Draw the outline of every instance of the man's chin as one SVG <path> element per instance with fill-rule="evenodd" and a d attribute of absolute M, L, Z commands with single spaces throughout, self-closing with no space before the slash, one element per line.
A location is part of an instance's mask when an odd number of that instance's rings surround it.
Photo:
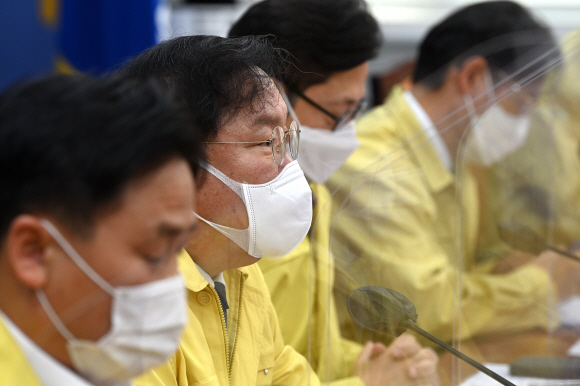
<path fill-rule="evenodd" d="M 233 246 L 231 249 L 231 253 L 229 253 L 227 257 L 228 261 L 228 269 L 232 269 L 239 268 L 251 265 L 256 263 L 262 258 L 257 258 L 250 255 L 241 248 L 234 244 L 235 248 Z"/>

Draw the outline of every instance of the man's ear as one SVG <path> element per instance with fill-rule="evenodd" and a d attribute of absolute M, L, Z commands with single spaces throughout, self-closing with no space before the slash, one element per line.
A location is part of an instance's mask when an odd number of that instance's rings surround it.
<path fill-rule="evenodd" d="M 467 59 L 459 69 L 457 75 L 457 85 L 458 89 L 462 95 L 469 94 L 475 99 L 480 96 L 485 96 L 486 89 L 485 78 L 485 72 L 489 68 L 487 60 L 483 57 L 479 56 L 474 56 Z"/>
<path fill-rule="evenodd" d="M 39 218 L 31 215 L 20 215 L 13 219 L 8 230 L 5 241 L 8 262 L 18 280 L 24 285 L 33 289 L 42 288 L 45 284 L 47 280 L 47 265 L 50 253 L 48 253 L 52 238 L 41 224 Z"/>

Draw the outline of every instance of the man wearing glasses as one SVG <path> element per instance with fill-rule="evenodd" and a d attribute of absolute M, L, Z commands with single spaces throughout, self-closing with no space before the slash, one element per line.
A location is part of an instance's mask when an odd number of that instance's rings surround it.
<path fill-rule="evenodd" d="M 369 60 L 375 55 L 380 43 L 380 30 L 374 18 L 369 14 L 363 1 L 355 0 L 267 0 L 254 4 L 232 27 L 229 36 L 274 35 L 278 46 L 289 51 L 292 64 L 282 78 L 293 109 L 288 122 L 300 120 L 300 150 L 298 161 L 308 179 L 315 198 L 313 224 L 308 236 L 296 249 L 279 260 L 263 259 L 259 262 L 278 314 L 285 342 L 309 359 L 312 366 L 322 380 L 335 385 L 383 385 L 387 384 L 408 385 L 419 384 L 428 385 L 437 383 L 436 369 L 437 357 L 433 351 L 421 348 L 412 336 L 402 336 L 387 348 L 382 343 L 369 343 L 364 349 L 361 343 L 342 338 L 332 290 L 334 285 L 334 266 L 329 254 L 330 220 L 330 196 L 323 184 L 358 146 L 354 122 L 367 105 L 364 99 Z"/>
<path fill-rule="evenodd" d="M 297 162 L 299 138 L 298 123 L 287 123 L 287 108 L 274 80 L 284 67 L 279 52 L 264 38 L 227 39 L 209 36 L 187 36 L 166 41 L 146 51 L 132 61 L 121 71 L 128 77 L 160 79 L 176 92 L 193 116 L 194 123 L 202 129 L 207 147 L 204 182 L 196 197 L 196 214 L 200 221 L 198 230 L 190 239 L 179 259 L 179 267 L 188 290 L 188 309 L 191 323 L 186 327 L 179 349 L 172 360 L 135 382 L 136 385 L 319 385 L 318 379 L 303 356 L 284 344 L 277 317 L 261 272 L 256 264 L 262 256 L 276 257 L 286 255 L 301 242 L 309 230 L 312 218 L 312 193 Z"/>

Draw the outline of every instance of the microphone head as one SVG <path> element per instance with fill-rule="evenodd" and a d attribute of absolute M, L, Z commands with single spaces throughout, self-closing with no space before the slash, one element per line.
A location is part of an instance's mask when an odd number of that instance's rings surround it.
<path fill-rule="evenodd" d="M 353 320 L 362 327 L 372 331 L 384 333 L 394 336 L 399 336 L 407 330 L 407 320 L 411 320 L 414 324 L 418 317 L 415 307 L 411 301 L 403 295 L 391 289 L 375 286 L 366 286 L 358 288 L 352 292 L 348 299 L 347 304 L 348 310 Z"/>
<path fill-rule="evenodd" d="M 504 222 L 498 224 L 499 237 L 511 247 L 518 250 L 536 255 L 539 254 L 546 249 L 546 241 L 531 229 L 526 226 L 514 221 Z"/>

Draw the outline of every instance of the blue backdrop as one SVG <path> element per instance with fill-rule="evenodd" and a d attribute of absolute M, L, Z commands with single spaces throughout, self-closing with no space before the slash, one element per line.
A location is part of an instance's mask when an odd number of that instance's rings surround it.
<path fill-rule="evenodd" d="M 129 58 L 156 43 L 155 11 L 158 0 L 15 0 L 11 1 L 0 1 L 0 86 L 0 91 L 17 79 L 49 73 L 55 68 L 62 71 L 73 69 L 94 74 L 98 74 L 112 70 Z M 47 9 L 48 13 L 40 12 Z"/>
<path fill-rule="evenodd" d="M 53 67 L 53 55 L 55 51 L 55 32 L 42 23 L 39 13 L 37 0 L 11 0 L 9 1 L 0 1 L 0 58 L 0 90 L 4 89 L 10 83 L 23 77 L 43 74 L 49 72 Z"/>

